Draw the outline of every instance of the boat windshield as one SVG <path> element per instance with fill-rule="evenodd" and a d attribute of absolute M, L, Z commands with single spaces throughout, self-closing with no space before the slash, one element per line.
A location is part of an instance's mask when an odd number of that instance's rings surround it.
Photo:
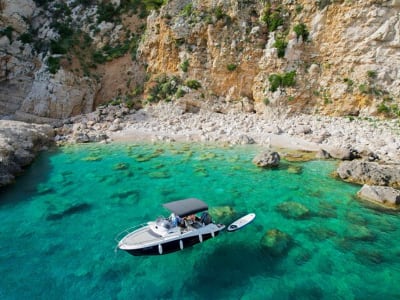
<path fill-rule="evenodd" d="M 162 228 L 169 229 L 173 226 L 172 225 L 170 221 L 169 220 L 162 217 L 158 217 L 156 221 L 156 225 Z"/>

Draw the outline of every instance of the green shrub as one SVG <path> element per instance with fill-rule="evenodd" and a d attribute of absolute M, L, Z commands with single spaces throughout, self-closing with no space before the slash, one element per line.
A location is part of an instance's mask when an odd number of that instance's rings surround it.
<path fill-rule="evenodd" d="M 192 16 L 191 15 L 193 11 L 193 4 L 191 3 L 187 3 L 189 4 L 185 5 L 181 12 L 181 16 L 182 15 L 186 17 Z"/>
<path fill-rule="evenodd" d="M 277 53 L 279 58 L 283 58 L 285 55 L 285 51 L 287 46 L 287 42 L 282 38 L 277 38 L 273 46 L 277 49 Z"/>
<path fill-rule="evenodd" d="M 92 59 L 95 63 L 99 64 L 102 64 L 106 62 L 106 57 L 104 56 L 102 51 L 100 50 L 95 51 L 92 55 Z"/>
<path fill-rule="evenodd" d="M 231 63 L 227 65 L 227 69 L 230 71 L 232 71 L 236 70 L 237 66 L 238 65 L 234 64 Z"/>
<path fill-rule="evenodd" d="M 377 72 L 374 70 L 371 70 L 367 71 L 367 74 L 368 78 L 375 79 L 377 76 Z"/>
<path fill-rule="evenodd" d="M 27 43 L 31 43 L 33 42 L 33 38 L 32 34 L 28 33 L 24 33 L 20 35 L 19 39 L 22 43 L 26 44 Z"/>
<path fill-rule="evenodd" d="M 214 16 L 215 16 L 217 20 L 222 20 L 220 19 L 224 18 L 225 14 L 223 11 L 221 6 L 219 6 L 215 8 L 214 12 Z"/>
<path fill-rule="evenodd" d="M 12 40 L 12 33 L 14 30 L 12 26 L 8 26 L 5 28 L 0 30 L 0 36 L 7 36 L 7 37 L 11 42 Z"/>
<path fill-rule="evenodd" d="M 295 6 L 297 7 L 295 9 L 297 14 L 301 13 L 303 9 L 303 6 L 299 4 Z"/>
<path fill-rule="evenodd" d="M 200 82 L 199 82 L 196 80 L 187 80 L 185 83 L 186 86 L 192 89 L 198 90 L 197 89 L 201 88 L 201 86 Z"/>
<path fill-rule="evenodd" d="M 295 85 L 296 83 L 295 76 L 296 78 L 296 73 L 295 71 L 291 71 L 283 74 L 271 74 L 268 79 L 270 84 L 270 86 L 269 91 L 274 92 L 280 87 L 284 88 L 285 87 L 291 87 Z"/>
<path fill-rule="evenodd" d="M 389 114 L 390 112 L 390 108 L 388 106 L 387 107 L 385 103 L 380 103 L 377 108 L 378 113 Z"/>
<path fill-rule="evenodd" d="M 363 94 L 368 94 L 370 93 L 370 89 L 369 86 L 368 86 L 365 84 L 360 84 L 359 87 L 359 91 Z"/>
<path fill-rule="evenodd" d="M 182 64 L 180 66 L 181 70 L 186 73 L 188 70 L 189 65 L 189 61 L 187 59 L 185 60 L 184 60 Z"/>
<path fill-rule="evenodd" d="M 296 78 L 296 72 L 294 71 L 289 71 L 291 72 L 284 73 L 282 79 L 282 86 L 285 87 L 291 87 L 295 85 L 296 83 L 295 76 Z"/>
<path fill-rule="evenodd" d="M 169 101 L 171 100 L 173 95 L 177 92 L 178 86 L 180 82 L 179 78 L 175 76 L 168 77 L 168 76 L 164 74 L 156 78 L 156 84 L 151 88 L 149 92 L 149 96 L 147 97 L 147 101 L 152 102 L 158 102 L 161 100 Z"/>
<path fill-rule="evenodd" d="M 118 13 L 117 8 L 110 2 L 106 3 L 104 2 L 100 2 L 97 7 L 97 13 L 98 17 L 97 18 L 97 23 L 99 24 L 104 21 L 105 22 L 112 22 L 114 21 L 114 17 L 119 14 Z"/>
<path fill-rule="evenodd" d="M 278 74 L 271 74 L 268 79 L 270 84 L 270 88 L 268 89 L 272 92 L 275 92 L 281 86 L 282 80 L 281 76 Z"/>
<path fill-rule="evenodd" d="M 176 95 L 177 98 L 181 98 L 182 97 L 186 94 L 184 90 L 183 91 L 182 87 L 179 87 L 175 95 Z"/>
<path fill-rule="evenodd" d="M 60 58 L 58 57 L 54 57 L 52 56 L 48 58 L 47 63 L 48 68 L 50 73 L 53 74 L 57 73 L 57 72 L 60 68 Z"/>
<path fill-rule="evenodd" d="M 303 41 L 307 41 L 309 34 L 309 33 L 305 24 L 304 23 L 300 23 L 300 24 L 295 25 L 293 29 L 297 36 L 297 38 L 298 40 L 300 36 L 302 37 Z"/>
<path fill-rule="evenodd" d="M 261 21 L 267 25 L 268 27 L 269 32 L 272 32 L 278 29 L 278 27 L 284 25 L 283 8 L 280 6 L 274 9 L 273 10 L 269 4 L 268 3 L 264 9 L 263 15 L 261 17 Z"/>

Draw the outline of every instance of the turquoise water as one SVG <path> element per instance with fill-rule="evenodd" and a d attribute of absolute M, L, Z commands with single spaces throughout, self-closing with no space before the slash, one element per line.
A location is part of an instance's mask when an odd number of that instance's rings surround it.
<path fill-rule="evenodd" d="M 400 220 L 398 214 L 377 211 L 360 202 L 353 196 L 360 187 L 337 181 L 329 176 L 336 167 L 336 162 L 314 161 L 303 163 L 283 162 L 280 168 L 275 170 L 260 170 L 250 162 L 259 149 L 253 146 L 231 148 L 227 147 L 176 145 L 86 145 L 66 147 L 51 153 L 44 153 L 14 185 L 0 192 L 0 299 L 377 299 L 400 299 Z M 253 223 L 242 230 L 232 233 L 224 232 L 216 238 L 169 255 L 149 257 L 134 257 L 122 251 L 116 251 L 114 237 L 126 228 L 169 213 L 162 208 L 161 203 L 194 196 L 206 201 L 214 213 L 214 218 L 226 224 L 249 212 L 255 212 L 257 216 Z M 277 229 L 290 235 L 291 241 L 286 250 L 279 255 L 273 255 L 260 246 L 260 240 L 269 229 Z M 279 208 L 288 203 L 295 203 L 303 209 L 304 215 L 287 214 Z"/>

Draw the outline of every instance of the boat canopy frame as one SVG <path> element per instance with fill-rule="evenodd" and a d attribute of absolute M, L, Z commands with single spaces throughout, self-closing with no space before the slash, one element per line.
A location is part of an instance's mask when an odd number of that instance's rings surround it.
<path fill-rule="evenodd" d="M 164 207 L 173 213 L 182 218 L 200 212 L 207 211 L 208 209 L 208 205 L 203 201 L 199 199 L 195 198 L 189 198 L 187 199 L 179 200 L 170 202 L 163 204 L 163 208 Z"/>

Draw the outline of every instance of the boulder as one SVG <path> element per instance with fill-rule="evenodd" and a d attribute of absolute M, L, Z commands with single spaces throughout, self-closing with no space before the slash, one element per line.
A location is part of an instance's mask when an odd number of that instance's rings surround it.
<path fill-rule="evenodd" d="M 379 164 L 375 162 L 370 162 L 358 160 L 352 161 L 345 161 L 341 163 L 336 171 L 340 178 L 346 181 L 361 184 L 365 184 L 383 186 L 390 186 L 396 188 L 400 188 L 400 168 L 396 165 L 385 165 Z"/>
<path fill-rule="evenodd" d="M 287 233 L 283 232 L 278 229 L 270 229 L 265 233 L 260 242 L 260 244 L 263 250 L 270 255 L 275 256 L 280 256 L 286 253 L 290 248 L 292 243 L 292 239 L 291 238 Z"/>
<path fill-rule="evenodd" d="M 275 167 L 279 166 L 280 160 L 280 155 L 276 152 L 269 150 L 256 155 L 252 161 L 256 166 L 264 168 Z"/>
<path fill-rule="evenodd" d="M 400 208 L 400 191 L 390 187 L 378 186 L 372 186 L 365 184 L 360 190 L 357 194 L 359 197 L 365 200 L 370 201 L 377 204 L 381 204 L 385 206 L 392 207 L 396 207 Z"/>
<path fill-rule="evenodd" d="M 357 150 L 352 148 L 351 146 L 343 147 L 337 146 L 334 146 L 330 147 L 326 147 L 320 150 L 325 152 L 324 156 L 329 156 L 336 159 L 343 160 L 352 160 L 360 157 L 360 156 Z"/>
<path fill-rule="evenodd" d="M 245 145 L 248 144 L 255 144 L 255 142 L 253 138 L 245 134 L 243 134 L 239 136 L 235 142 L 235 144 Z"/>

